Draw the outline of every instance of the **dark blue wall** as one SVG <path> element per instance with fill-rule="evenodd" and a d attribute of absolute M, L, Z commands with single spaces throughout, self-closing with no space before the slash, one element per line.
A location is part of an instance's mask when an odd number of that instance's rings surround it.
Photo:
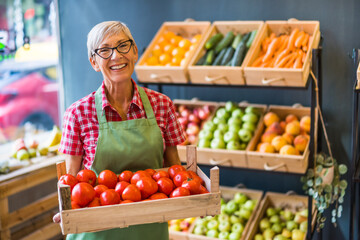
<path fill-rule="evenodd" d="M 181 21 L 187 18 L 210 21 L 223 20 L 285 20 L 291 18 L 296 18 L 300 20 L 319 20 L 323 40 L 322 63 L 323 71 L 322 104 L 329 135 L 334 154 L 339 162 L 349 164 L 351 137 L 352 90 L 354 71 L 352 61 L 349 56 L 353 48 L 360 48 L 360 38 L 358 28 L 360 21 L 360 1 L 354 0 L 341 1 L 335 0 L 304 0 L 300 1 L 290 0 L 225 0 L 221 1 L 211 0 L 135 0 L 131 1 L 115 0 L 58 0 L 60 22 L 62 65 L 65 102 L 67 108 L 71 103 L 95 90 L 101 84 L 102 78 L 100 74 L 93 71 L 87 59 L 86 37 L 91 27 L 102 21 L 109 20 L 119 20 L 128 24 L 140 50 L 147 46 L 156 32 L 164 21 Z M 197 97 L 203 100 L 223 101 L 230 100 L 239 101 L 246 100 L 253 103 L 291 105 L 295 102 L 310 106 L 310 96 L 309 91 L 290 90 L 292 91 L 259 89 L 215 88 L 206 87 L 200 88 L 170 87 L 164 87 L 164 93 L 168 95 L 173 99 L 177 98 L 186 99 Z M 299 177 L 290 175 L 272 174 L 254 171 L 240 171 L 235 169 L 221 168 L 221 185 L 234 185 L 241 182 L 250 188 L 285 192 L 291 189 L 301 192 Z M 349 193 L 344 204 L 343 216 L 338 228 L 334 228 L 328 219 L 323 239 L 348 239 L 349 217 Z"/>

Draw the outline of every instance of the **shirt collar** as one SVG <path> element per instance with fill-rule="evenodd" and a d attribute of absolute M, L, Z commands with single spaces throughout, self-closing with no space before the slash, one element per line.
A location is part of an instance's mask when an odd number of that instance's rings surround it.
<path fill-rule="evenodd" d="M 134 80 L 132 79 L 130 80 L 132 81 L 134 88 L 134 92 L 132 100 L 130 104 L 130 108 L 134 105 L 140 109 L 140 110 L 144 110 L 144 108 L 141 99 L 138 89 L 138 87 Z M 107 107 L 111 107 L 111 105 L 106 96 L 105 91 L 105 86 L 103 81 L 102 84 L 102 110 L 104 110 L 106 106 Z"/>

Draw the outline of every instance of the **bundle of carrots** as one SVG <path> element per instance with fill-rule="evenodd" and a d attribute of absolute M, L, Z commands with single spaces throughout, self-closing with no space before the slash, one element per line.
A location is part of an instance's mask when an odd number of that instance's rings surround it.
<path fill-rule="evenodd" d="M 271 33 L 267 38 L 265 38 L 261 45 L 261 51 L 258 58 L 253 62 L 252 67 L 259 67 L 282 68 L 302 68 L 305 60 L 307 50 L 309 49 L 310 38 L 309 34 L 303 31 L 299 31 L 299 28 L 294 28 L 289 35 L 285 34 L 278 36 L 277 37 L 275 33 Z"/>

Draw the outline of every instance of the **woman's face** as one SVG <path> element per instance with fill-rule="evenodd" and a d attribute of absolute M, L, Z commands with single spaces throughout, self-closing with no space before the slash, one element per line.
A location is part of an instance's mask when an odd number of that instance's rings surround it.
<path fill-rule="evenodd" d="M 130 80 L 132 74 L 134 70 L 135 63 L 138 58 L 138 53 L 136 45 L 133 44 L 130 49 L 128 53 L 120 53 L 114 48 L 112 55 L 107 59 L 102 58 L 96 54 L 90 59 L 91 64 L 95 71 L 101 71 L 105 81 L 116 82 L 118 83 Z M 105 37 L 101 44 L 100 44 L 98 48 L 112 48 L 116 47 L 121 43 L 130 39 L 123 33 L 121 33 L 116 35 Z"/>

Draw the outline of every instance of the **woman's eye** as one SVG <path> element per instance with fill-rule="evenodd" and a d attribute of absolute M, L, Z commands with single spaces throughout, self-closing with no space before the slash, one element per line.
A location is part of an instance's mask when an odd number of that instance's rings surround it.
<path fill-rule="evenodd" d="M 108 53 L 110 50 L 111 49 L 99 49 L 99 53 Z"/>

